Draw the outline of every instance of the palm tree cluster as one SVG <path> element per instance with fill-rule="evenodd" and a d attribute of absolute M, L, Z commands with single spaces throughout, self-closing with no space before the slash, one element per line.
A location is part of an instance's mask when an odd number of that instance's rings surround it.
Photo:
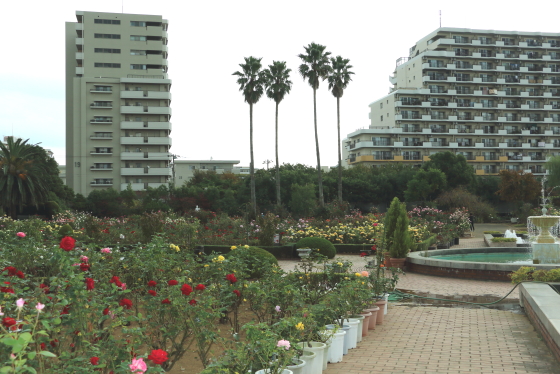
<path fill-rule="evenodd" d="M 233 73 L 237 77 L 237 82 L 244 97 L 250 108 L 250 161 L 251 209 L 253 216 L 257 215 L 254 169 L 253 142 L 253 105 L 258 102 L 262 94 L 266 92 L 267 97 L 275 101 L 276 106 L 275 115 L 275 145 L 276 167 L 276 207 L 281 208 L 279 163 L 278 154 L 278 108 L 280 103 L 291 90 L 290 71 L 284 61 L 275 61 L 265 69 L 262 69 L 261 58 L 250 57 L 244 57 L 245 62 L 239 65 L 242 69 Z M 304 46 L 305 53 L 297 55 L 303 61 L 299 68 L 299 72 L 302 77 L 313 89 L 314 126 L 317 162 L 319 201 L 321 206 L 325 207 L 318 135 L 316 101 L 316 94 L 321 80 L 327 80 L 329 89 L 337 100 L 338 162 L 338 200 L 342 203 L 342 168 L 340 130 L 340 99 L 351 80 L 352 71 L 349 59 L 345 59 L 340 56 L 333 58 L 330 52 L 325 51 L 326 47 L 315 43 Z"/>
<path fill-rule="evenodd" d="M 33 206 L 37 207 L 48 200 L 49 189 L 45 181 L 48 174 L 44 164 L 41 160 L 40 147 L 28 144 L 28 140 L 23 141 L 22 139 L 13 140 L 13 137 L 8 137 L 5 143 L 0 141 L 0 207 L 8 214 L 15 219 L 24 206 Z"/>

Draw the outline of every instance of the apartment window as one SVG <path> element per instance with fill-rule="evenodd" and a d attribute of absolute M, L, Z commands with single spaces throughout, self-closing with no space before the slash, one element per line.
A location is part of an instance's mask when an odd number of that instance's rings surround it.
<path fill-rule="evenodd" d="M 130 26 L 137 27 L 146 27 L 146 22 L 142 21 L 130 21 Z"/>
<path fill-rule="evenodd" d="M 453 36 L 455 43 L 469 43 L 469 41 L 468 37 L 460 36 Z"/>
<path fill-rule="evenodd" d="M 492 63 L 488 62 L 480 62 L 481 68 L 483 69 L 487 69 L 489 70 L 494 68 Z"/>
<path fill-rule="evenodd" d="M 120 34 L 107 34 L 95 33 L 94 36 L 95 38 L 110 39 L 121 39 Z"/>
<path fill-rule="evenodd" d="M 96 24 L 109 24 L 120 25 L 120 20 L 116 20 L 102 19 L 95 19 L 94 22 Z"/>
<path fill-rule="evenodd" d="M 380 116 L 380 121 L 383 122 L 383 115 Z"/>
<path fill-rule="evenodd" d="M 100 63 L 96 62 L 95 64 L 94 62 L 94 67 L 99 68 L 120 68 L 121 66 L 121 64 L 119 63 Z"/>
<path fill-rule="evenodd" d="M 113 183 L 113 179 L 109 178 L 97 178 L 99 179 L 94 179 L 92 183 L 91 184 L 109 185 L 112 185 Z"/>
<path fill-rule="evenodd" d="M 196 168 L 196 166 L 192 165 L 190 167 L 191 170 L 195 170 Z"/>
<path fill-rule="evenodd" d="M 106 92 L 112 92 L 112 86 L 94 86 L 94 87 L 93 91 Z"/>
<path fill-rule="evenodd" d="M 140 55 L 145 56 L 147 54 L 146 51 L 147 50 L 130 50 L 130 54 L 133 55 Z"/>
<path fill-rule="evenodd" d="M 112 107 L 112 101 L 94 101 L 91 105 L 91 106 L 96 107 Z"/>
<path fill-rule="evenodd" d="M 514 45 L 515 42 L 514 39 L 510 38 L 502 38 L 502 40 L 504 43 L 504 45 Z"/>
<path fill-rule="evenodd" d="M 130 67 L 130 69 L 137 70 L 146 70 L 146 65 L 144 64 L 131 64 Z"/>
<path fill-rule="evenodd" d="M 96 137 L 112 138 L 112 132 L 95 132 L 93 136 Z"/>
<path fill-rule="evenodd" d="M 381 110 L 383 108 L 383 104 L 381 101 L 380 106 Z"/>
<path fill-rule="evenodd" d="M 483 99 L 479 101 L 481 102 L 483 107 L 494 107 L 495 105 L 494 106 L 494 101 L 492 100 L 487 100 Z"/>
<path fill-rule="evenodd" d="M 95 149 L 95 153 L 112 153 L 112 148 L 104 147 L 96 147 Z"/>
<path fill-rule="evenodd" d="M 112 169 L 112 163 L 95 163 L 94 166 L 94 168 L 99 169 Z"/>
<path fill-rule="evenodd" d="M 479 37 L 479 39 L 482 45 L 483 44 L 492 44 L 492 38 L 486 37 Z"/>
<path fill-rule="evenodd" d="M 94 48 L 94 52 L 97 53 L 121 53 L 121 51 L 120 49 L 102 48 Z"/>
<path fill-rule="evenodd" d="M 485 49 L 480 49 L 479 52 L 481 55 L 481 57 L 492 57 L 492 53 L 491 50 Z"/>
<path fill-rule="evenodd" d="M 148 39 L 146 38 L 148 37 L 144 36 L 131 35 L 130 38 L 131 41 L 145 41 Z"/>
<path fill-rule="evenodd" d="M 106 116 L 94 116 L 93 120 L 90 122 L 101 122 L 103 123 L 108 122 L 112 122 L 112 117 Z"/>

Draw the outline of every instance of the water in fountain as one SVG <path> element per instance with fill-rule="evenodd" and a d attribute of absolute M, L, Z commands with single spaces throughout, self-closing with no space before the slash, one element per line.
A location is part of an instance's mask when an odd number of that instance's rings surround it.
<path fill-rule="evenodd" d="M 514 230 L 510 231 L 509 229 L 505 231 L 504 236 L 506 238 L 515 238 L 517 244 L 523 244 L 524 242 L 522 238 L 517 236 L 517 235 Z"/>

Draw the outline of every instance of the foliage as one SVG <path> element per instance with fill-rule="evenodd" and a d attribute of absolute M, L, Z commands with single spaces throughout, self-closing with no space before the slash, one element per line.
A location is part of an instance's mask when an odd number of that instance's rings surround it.
<path fill-rule="evenodd" d="M 296 248 L 310 248 L 315 250 L 321 254 L 321 255 L 325 256 L 330 259 L 334 258 L 336 254 L 336 250 L 333 244 L 327 240 L 323 238 L 315 237 L 307 237 L 299 240 L 296 244 Z"/>
<path fill-rule="evenodd" d="M 498 237 L 493 237 L 491 240 L 492 242 L 497 243 L 510 242 L 514 243 L 516 242 L 516 238 L 512 238 Z"/>
<path fill-rule="evenodd" d="M 462 185 L 465 186 L 471 185 L 474 181 L 474 170 L 467 162 L 464 156 L 455 154 L 449 151 L 444 152 L 440 152 L 430 155 L 430 160 L 422 165 L 423 170 L 437 169 L 441 171 L 445 174 L 448 188 L 452 189 Z"/>
<path fill-rule="evenodd" d="M 560 186 L 560 156 L 554 156 L 549 158 L 545 164 L 545 168 L 547 172 L 547 177 L 548 187 L 553 187 Z"/>
<path fill-rule="evenodd" d="M 308 216 L 316 205 L 315 201 L 315 197 L 314 186 L 309 184 L 303 185 L 293 184 L 291 187 L 292 192 L 291 199 L 289 205 L 291 209 L 295 216 L 303 217 Z"/>
<path fill-rule="evenodd" d="M 231 250 L 226 256 L 226 258 L 235 258 L 243 263 L 249 278 L 256 279 L 260 278 L 265 274 L 275 269 L 278 265 L 277 259 L 269 252 L 261 248 L 248 246 L 239 246 L 236 250 Z"/>
<path fill-rule="evenodd" d="M 408 228 L 408 224 L 409 222 L 407 212 L 405 208 L 404 204 L 400 204 L 400 209 L 391 240 L 388 248 L 392 258 L 406 258 L 406 257 L 412 246 L 412 240 Z"/>
<path fill-rule="evenodd" d="M 500 188 L 497 193 L 502 200 L 512 202 L 532 202 L 536 200 L 540 193 L 540 185 L 532 173 L 524 173 L 523 171 L 501 170 L 499 174 L 500 176 Z"/>
<path fill-rule="evenodd" d="M 406 201 L 426 201 L 433 200 L 439 192 L 445 190 L 447 184 L 446 175 L 441 171 L 437 169 L 426 169 L 428 170 L 421 169 L 415 174 L 413 179 L 408 182 L 406 191 L 405 192 L 405 197 Z"/>
<path fill-rule="evenodd" d="M 476 217 L 485 222 L 489 220 L 491 216 L 495 216 L 496 214 L 495 209 L 489 204 L 485 202 L 479 197 L 469 192 L 463 187 L 459 187 L 452 190 L 445 191 L 439 195 L 435 201 L 440 209 L 449 210 L 463 208 L 467 210 Z"/>
<path fill-rule="evenodd" d="M 15 219 L 24 206 L 34 206 L 36 209 L 41 204 L 48 202 L 48 195 L 49 187 L 45 180 L 48 174 L 44 159 L 41 161 L 41 152 L 42 148 L 28 144 L 27 143 L 29 139 L 24 141 L 21 139 L 14 140 L 14 137 L 8 137 L 6 143 L 0 141 L 0 205 L 8 215 Z"/>
<path fill-rule="evenodd" d="M 274 243 L 274 236 L 276 233 L 276 229 L 280 221 L 278 217 L 271 213 L 267 213 L 266 215 L 262 215 L 257 218 L 258 228 L 258 237 L 259 245 L 264 246 L 272 246 Z"/>

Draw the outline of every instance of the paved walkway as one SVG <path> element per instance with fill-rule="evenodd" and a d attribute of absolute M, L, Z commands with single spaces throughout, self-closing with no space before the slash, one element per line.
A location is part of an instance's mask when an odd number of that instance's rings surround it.
<path fill-rule="evenodd" d="M 560 365 L 554 358 L 525 315 L 499 310 L 452 307 L 421 306 L 399 302 L 389 304 L 389 310 L 384 323 L 369 333 L 355 349 L 350 350 L 341 363 L 329 364 L 324 374 L 350 374 L 383 373 L 387 374 L 410 373 L 418 374 L 447 373 L 549 373 L 560 373 Z M 409 273 L 400 278 L 397 288 L 439 295 L 504 296 L 514 287 L 510 282 L 481 281 L 436 277 Z M 476 247 L 483 246 L 482 231 L 512 229 L 512 225 L 475 225 L 474 237 L 460 240 L 460 246 Z M 363 268 L 367 259 L 355 256 L 340 256 L 353 261 L 355 269 Z M 280 261 L 280 266 L 291 271 L 298 261 Z M 508 298 L 517 298 L 519 294 L 515 291 Z"/>

